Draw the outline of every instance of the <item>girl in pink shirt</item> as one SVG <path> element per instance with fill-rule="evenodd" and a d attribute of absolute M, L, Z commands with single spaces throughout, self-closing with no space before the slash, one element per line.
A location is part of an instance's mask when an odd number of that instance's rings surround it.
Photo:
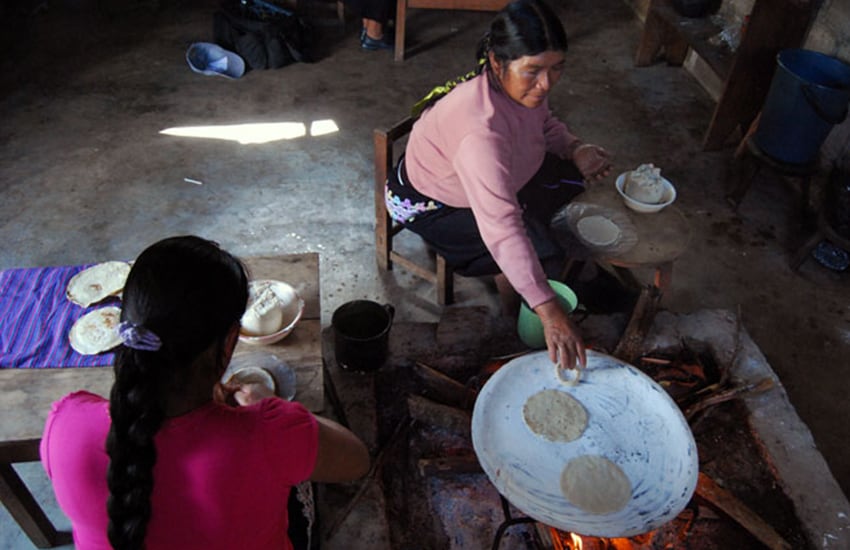
<path fill-rule="evenodd" d="M 147 248 L 135 261 L 123 290 L 120 335 L 123 343 L 116 353 L 115 381 L 108 401 L 88 392 L 74 392 L 54 404 L 47 421 L 40 448 L 42 462 L 53 483 L 57 501 L 71 521 L 77 549 L 268 549 L 293 548 L 288 532 L 288 503 L 291 490 L 307 481 L 336 482 L 354 480 L 367 472 L 370 457 L 363 443 L 352 433 L 334 422 L 314 416 L 300 404 L 282 400 L 258 383 L 223 387 L 219 382 L 233 353 L 248 295 L 248 278 L 241 263 L 215 244 L 194 236 L 168 238 Z"/>
<path fill-rule="evenodd" d="M 541 317 L 550 358 L 569 368 L 585 365 L 585 347 L 577 329 L 561 307 L 547 280 L 547 271 L 556 272 L 563 263 L 564 253 L 548 227 L 553 214 L 589 183 L 607 175 L 610 169 L 608 153 L 598 146 L 582 143 L 550 112 L 547 96 L 564 71 L 567 39 L 562 25 L 553 11 L 540 0 L 518 0 L 509 4 L 497 15 L 479 45 L 477 58 L 482 60 L 477 75 L 460 84 L 425 110 L 414 125 L 403 158 L 388 183 L 386 204 L 392 217 L 423 237 L 460 275 L 493 275 L 505 301 L 518 307 L 518 300 L 508 296 L 518 294 Z"/>

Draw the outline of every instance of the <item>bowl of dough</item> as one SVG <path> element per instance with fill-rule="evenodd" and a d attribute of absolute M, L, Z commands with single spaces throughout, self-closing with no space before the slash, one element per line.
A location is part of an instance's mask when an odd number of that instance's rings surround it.
<path fill-rule="evenodd" d="M 241 320 L 240 340 L 246 343 L 266 345 L 276 343 L 290 334 L 302 316 L 304 308 L 304 301 L 293 287 L 285 282 L 273 280 L 254 280 L 249 285 L 249 297 L 247 306 Z"/>
<path fill-rule="evenodd" d="M 675 188 L 671 182 L 661 176 L 660 169 L 650 163 L 641 165 L 636 169 L 619 175 L 615 181 L 615 185 L 626 206 L 634 211 L 642 213 L 654 213 L 660 211 L 674 202 L 677 195 Z"/>

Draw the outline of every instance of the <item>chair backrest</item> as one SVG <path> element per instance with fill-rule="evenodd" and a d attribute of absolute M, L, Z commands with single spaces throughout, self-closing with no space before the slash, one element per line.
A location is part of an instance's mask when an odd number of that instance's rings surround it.
<path fill-rule="evenodd" d="M 388 176 L 394 165 L 397 153 L 394 149 L 395 142 L 407 136 L 411 130 L 415 119 L 408 116 L 387 129 L 375 129 L 373 134 L 374 146 L 374 175 L 375 229 L 376 251 L 379 266 L 384 270 L 391 269 L 392 236 L 401 230 L 401 226 L 394 226 L 385 206 L 385 186 Z"/>
<path fill-rule="evenodd" d="M 453 274 L 442 256 L 436 255 L 436 268 L 425 267 L 393 250 L 393 237 L 405 228 L 402 224 L 394 224 L 386 209 L 385 198 L 385 187 L 387 179 L 400 153 L 395 146 L 400 145 L 410 132 L 416 120 L 416 117 L 408 116 L 387 129 L 375 129 L 373 133 L 374 151 L 374 191 L 376 255 L 379 267 L 384 270 L 391 270 L 394 262 L 399 264 L 415 275 L 435 284 L 438 304 L 445 305 L 453 302 Z"/>

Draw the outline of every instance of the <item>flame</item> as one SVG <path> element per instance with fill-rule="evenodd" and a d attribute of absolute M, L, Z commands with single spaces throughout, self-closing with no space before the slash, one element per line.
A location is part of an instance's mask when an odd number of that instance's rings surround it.
<path fill-rule="evenodd" d="M 648 533 L 629 538 L 610 538 L 586 536 L 579 535 L 571 532 L 569 533 L 550 527 L 551 538 L 555 550 L 641 550 L 649 547 L 655 532 Z"/>

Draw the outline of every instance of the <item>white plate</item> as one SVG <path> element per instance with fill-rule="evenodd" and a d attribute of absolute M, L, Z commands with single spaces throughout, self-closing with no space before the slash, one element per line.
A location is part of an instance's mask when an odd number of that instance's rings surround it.
<path fill-rule="evenodd" d="M 260 351 L 251 351 L 234 355 L 221 379 L 222 383 L 228 381 L 233 375 L 242 370 L 258 368 L 268 372 L 274 380 L 275 390 L 277 395 L 287 400 L 292 400 L 296 394 L 296 375 L 293 369 L 282 360 L 272 353 Z"/>
<path fill-rule="evenodd" d="M 281 281 L 269 280 L 259 280 L 250 282 L 250 286 L 269 284 L 279 299 L 283 317 L 281 329 L 273 333 L 265 335 L 250 334 L 240 330 L 239 339 L 244 343 L 265 345 L 276 343 L 290 334 L 302 316 L 305 304 L 303 300 L 291 285 Z"/>
<path fill-rule="evenodd" d="M 619 211 L 596 204 L 577 201 L 570 203 L 563 208 L 552 218 L 552 228 L 557 231 L 570 231 L 583 244 L 596 254 L 623 254 L 629 251 L 638 243 L 637 230 L 627 214 Z M 606 235 L 590 235 L 588 229 L 593 230 L 601 227 L 611 237 L 602 239 Z M 591 225 L 587 226 L 589 220 Z"/>
<path fill-rule="evenodd" d="M 481 466 L 499 492 L 521 511 L 544 524 L 586 536 L 627 537 L 653 530 L 676 517 L 688 503 L 696 487 L 698 468 L 697 448 L 689 427 L 677 405 L 659 385 L 639 370 L 610 356 L 588 350 L 588 365 L 578 385 L 572 386 L 564 382 L 549 359 L 546 351 L 521 356 L 506 364 L 489 379 L 476 400 L 472 421 L 472 440 Z M 592 514 L 580 509 L 563 496 L 560 482 L 563 469 L 573 459 L 585 455 L 599 455 L 616 464 L 628 478 L 632 488 L 630 501 L 622 508 L 609 514 Z M 530 397 L 546 388 L 565 392 L 580 402 L 588 413 L 587 427 L 579 438 L 569 442 L 554 442 L 532 432 L 524 421 L 523 406 Z"/>

